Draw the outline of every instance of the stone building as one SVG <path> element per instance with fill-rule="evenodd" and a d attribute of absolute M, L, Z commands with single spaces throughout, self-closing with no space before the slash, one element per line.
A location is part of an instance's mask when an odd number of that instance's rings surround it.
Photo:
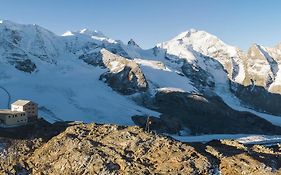
<path fill-rule="evenodd" d="M 38 104 L 35 103 L 31 101 L 27 100 L 17 100 L 17 101 L 11 104 L 11 111 L 24 112 L 26 112 L 26 114 L 28 118 L 29 122 L 30 121 L 34 120 L 38 118 Z"/>
<path fill-rule="evenodd" d="M 3 109 L 1 110 L 0 111 L 0 121 L 1 125 L 8 126 L 15 126 L 24 125 L 28 123 L 28 120 L 26 112 L 22 111 L 13 111 L 9 109 Z"/>

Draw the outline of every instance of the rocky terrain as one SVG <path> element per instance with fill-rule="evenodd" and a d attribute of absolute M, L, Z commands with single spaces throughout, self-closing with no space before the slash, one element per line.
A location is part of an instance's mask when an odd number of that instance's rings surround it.
<path fill-rule="evenodd" d="M 102 66 L 106 67 L 110 70 L 109 71 L 101 75 L 100 79 L 107 83 L 107 84 L 115 90 L 123 94 L 128 95 L 138 92 L 146 91 L 148 88 L 148 84 L 142 71 L 137 63 L 131 60 L 129 60 L 123 57 L 113 54 L 105 49 L 104 49 L 99 52 L 101 52 L 102 62 Z"/>
<path fill-rule="evenodd" d="M 259 145 L 244 145 L 235 141 L 227 140 L 217 140 L 206 143 L 182 143 L 165 136 L 159 135 L 153 132 L 147 133 L 143 129 L 136 126 L 124 126 L 92 124 L 66 123 L 58 123 L 51 125 L 43 122 L 35 126 L 28 128 L 19 129 L 26 132 L 20 137 L 1 138 L 0 163 L 0 173 L 3 174 L 69 174 L 174 174 L 212 174 L 216 175 L 221 174 L 229 175 L 236 174 L 247 174 L 251 175 L 268 174 L 281 174 L 281 145 L 267 147 Z"/>
<path fill-rule="evenodd" d="M 161 91 L 156 93 L 155 97 L 153 100 L 153 106 L 161 113 L 160 117 L 149 116 L 152 121 L 151 128 L 160 132 L 176 134 L 188 127 L 189 134 L 195 135 L 206 134 L 219 134 L 223 133 L 236 134 L 240 133 L 249 134 L 260 134 L 277 135 L 281 133 L 281 128 L 273 125 L 269 122 L 249 112 L 242 112 L 234 110 L 224 103 L 220 97 L 216 96 L 205 96 L 193 93 Z M 135 123 L 143 127 L 146 123 L 147 116 L 133 116 L 132 118 Z"/>

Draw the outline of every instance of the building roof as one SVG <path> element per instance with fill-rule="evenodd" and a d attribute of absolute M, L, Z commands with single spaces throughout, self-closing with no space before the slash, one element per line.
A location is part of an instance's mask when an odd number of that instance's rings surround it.
<path fill-rule="evenodd" d="M 18 100 L 13 103 L 12 104 L 12 105 L 16 105 L 23 106 L 31 102 L 32 101 L 26 100 Z"/>
<path fill-rule="evenodd" d="M 1 109 L 0 112 L 0 114 L 14 114 L 25 113 L 22 111 L 13 111 L 9 109 Z"/>

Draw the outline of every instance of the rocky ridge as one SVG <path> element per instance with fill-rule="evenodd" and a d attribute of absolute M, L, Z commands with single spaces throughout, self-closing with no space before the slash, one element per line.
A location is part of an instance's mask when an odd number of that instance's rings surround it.
<path fill-rule="evenodd" d="M 251 175 L 268 174 L 281 174 L 281 168 L 280 159 L 281 153 L 281 146 L 276 146 L 268 147 L 257 145 L 244 145 L 237 142 L 228 140 L 214 141 L 207 143 L 182 143 L 167 137 L 153 133 L 147 133 L 141 128 L 134 126 L 101 125 L 97 124 L 72 124 L 59 124 L 40 126 L 41 130 L 29 130 L 29 136 L 21 139 L 1 138 L 0 163 L 0 172 L 3 174 L 61 174 L 215 174 L 247 174 Z"/>

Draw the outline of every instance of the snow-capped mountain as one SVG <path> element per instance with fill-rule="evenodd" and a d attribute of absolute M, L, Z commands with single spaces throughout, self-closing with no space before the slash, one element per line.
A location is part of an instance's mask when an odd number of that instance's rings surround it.
<path fill-rule="evenodd" d="M 16 63 L 16 62 L 25 60 L 29 57 L 36 57 L 41 60 L 49 62 L 55 62 L 55 58 L 59 56 L 59 42 L 56 36 L 51 32 L 37 25 L 20 25 L 13 23 L 9 21 L 1 21 L 0 26 L 0 31 L 1 53 L 3 58 L 9 58 L 2 61 L 8 61 L 12 63 Z"/>
<path fill-rule="evenodd" d="M 204 56 L 211 57 L 220 63 L 226 71 L 230 80 L 243 85 L 251 85 L 253 80 L 256 85 L 264 87 L 271 92 L 280 93 L 279 89 L 280 79 L 277 75 L 279 74 L 280 56 L 281 52 L 280 47 L 277 46 L 273 48 L 266 47 L 256 44 L 252 45 L 249 49 L 247 53 L 243 53 L 240 49 L 226 44 L 215 36 L 204 31 L 199 31 L 192 28 L 190 31 L 184 32 L 172 39 L 166 42 L 157 45 L 157 47 L 165 50 L 167 54 L 176 56 L 183 59 L 192 64 L 196 64 L 204 70 L 206 66 L 204 63 L 206 60 Z M 203 56 L 199 56 L 198 53 Z"/>
<path fill-rule="evenodd" d="M 157 45 L 158 47 L 166 50 L 168 54 L 177 56 L 185 59 L 190 63 L 199 65 L 203 70 L 205 66 L 204 63 L 205 59 L 199 56 L 194 55 L 195 52 L 209 57 L 216 59 L 221 64 L 222 64 L 228 73 L 231 79 L 240 83 L 242 82 L 245 76 L 243 63 L 240 57 L 241 51 L 237 48 L 226 44 L 215 36 L 208 33 L 204 31 L 200 31 L 193 29 L 189 31 L 183 32 L 171 40 Z"/>
<path fill-rule="evenodd" d="M 109 38 L 100 31 L 84 29 L 79 31 L 68 31 L 59 36 L 37 25 L 23 25 L 4 20 L 0 22 L 0 88 L 8 91 L 13 99 L 30 99 L 40 103 L 40 114 L 51 121 L 60 120 L 81 120 L 87 122 L 93 122 L 128 124 L 133 124 L 132 116 L 144 116 L 149 115 L 161 118 L 155 119 L 160 126 L 171 131 L 170 124 L 179 130 L 188 127 L 193 128 L 195 132 L 224 132 L 236 133 L 240 131 L 247 132 L 247 130 L 241 128 L 249 122 L 248 117 L 263 126 L 253 126 L 249 132 L 265 132 L 276 133 L 275 129 L 271 124 L 281 126 L 281 118 L 267 114 L 256 112 L 263 110 L 279 115 L 278 111 L 272 111 L 268 106 L 273 106 L 269 103 L 265 105 L 251 105 L 251 100 L 240 98 L 239 95 L 248 92 L 259 92 L 253 90 L 255 86 L 265 88 L 264 94 L 269 96 L 273 92 L 281 93 L 280 89 L 281 75 L 279 69 L 281 54 L 281 47 L 269 48 L 257 45 L 252 46 L 247 53 L 243 53 L 240 49 L 226 44 L 215 36 L 204 31 L 192 30 L 183 33 L 168 41 L 159 44 L 152 49 L 144 50 L 132 39 L 126 44 L 121 41 Z M 193 119 L 197 122 L 212 120 L 208 118 L 199 118 L 206 115 L 208 110 L 213 115 L 220 114 L 222 118 L 211 118 L 215 121 L 221 120 L 231 125 L 229 130 L 216 130 L 206 125 L 205 129 L 191 126 Z M 1 100 L 0 107 L 7 107 L 7 93 L 0 91 Z M 186 108 L 190 109 L 195 117 L 186 120 L 180 115 L 186 112 Z M 195 104 L 205 106 L 201 111 L 196 112 Z M 238 111 L 248 111 L 257 115 L 243 113 Z M 176 102 L 179 106 L 175 105 L 171 102 Z M 252 106 L 254 110 L 246 106 Z M 174 119 L 171 123 L 168 119 Z M 247 89 L 248 84 L 252 87 Z M 280 96 L 274 97 L 278 100 Z M 218 111 L 213 111 L 215 107 Z M 221 109 L 228 112 L 224 113 Z M 259 128 L 268 128 L 263 130 Z"/>
<path fill-rule="evenodd" d="M 250 47 L 247 53 L 242 52 L 240 49 L 226 44 L 215 36 L 204 31 L 199 31 L 192 28 L 190 31 L 184 32 L 169 41 L 157 45 L 157 47 L 153 50 L 161 50 L 158 54 L 175 62 L 180 62 L 177 60 L 183 60 L 182 72 L 191 79 L 194 84 L 199 90 L 208 87 L 214 87 L 215 91 L 223 86 L 228 92 L 229 88 L 240 98 L 245 105 L 255 108 L 259 110 L 280 115 L 281 111 L 272 110 L 280 107 L 278 102 L 280 99 L 279 94 L 281 93 L 280 84 L 280 55 L 281 57 L 280 45 L 273 48 L 266 47 L 255 44 Z"/>
<path fill-rule="evenodd" d="M 0 39 L 1 43 L 0 47 L 1 69 L 1 86 L 9 91 L 13 100 L 20 99 L 32 99 L 40 104 L 40 114 L 45 117 L 50 121 L 59 119 L 68 120 L 82 120 L 88 122 L 92 121 L 128 124 L 133 124 L 129 116 L 136 115 L 149 114 L 158 115 L 157 113 L 138 105 L 133 101 L 126 97 L 114 91 L 103 82 L 99 80 L 101 75 L 107 71 L 106 67 L 89 65 L 86 60 L 87 56 L 94 55 L 98 53 L 102 48 L 106 48 L 112 52 L 121 55 L 127 54 L 122 48 L 123 43 L 108 38 L 98 32 L 91 32 L 84 30 L 78 32 L 74 32 L 70 35 L 57 36 L 51 32 L 36 25 L 22 25 L 7 21 L 0 22 Z M 3 91 L 1 94 L 1 107 L 7 107 L 7 96 Z"/>
<path fill-rule="evenodd" d="M 149 83 L 158 88 L 173 86 L 178 83 L 177 87 L 190 91 L 194 89 L 187 78 L 179 76 L 173 71 L 169 70 L 164 66 L 159 66 L 159 64 L 153 61 L 138 60 L 138 62 L 133 61 L 129 54 L 139 55 L 135 51 L 136 47 L 132 48 L 117 40 L 110 39 L 100 32 L 96 31 L 91 31 L 84 29 L 77 32 L 66 32 L 61 37 L 36 25 L 26 25 L 18 24 L 8 21 L 1 21 L 0 26 L 0 50 L 1 78 L 0 82 L 2 87 L 9 91 L 13 100 L 20 99 L 32 99 L 40 104 L 40 111 L 41 115 L 52 121 L 57 119 L 70 120 L 76 120 L 117 123 L 126 124 L 132 124 L 131 116 L 136 115 L 147 115 L 159 116 L 158 112 L 150 110 L 138 104 L 128 96 L 121 95 L 119 90 L 113 91 L 119 88 L 124 92 L 131 88 L 130 92 L 137 92 L 138 86 L 141 89 L 146 89 L 144 76 L 139 68 L 138 64 L 142 64 L 144 71 L 149 72 L 147 79 Z M 0 94 L 2 98 L 1 107 L 7 107 L 7 96 L 4 91 Z M 176 82 L 171 82 L 163 76 L 172 77 Z M 130 83 L 135 81 L 136 76 L 136 84 Z M 129 76 L 129 82 L 125 77 Z M 112 85 L 112 88 L 106 84 Z M 155 91 L 152 87 L 150 90 Z"/>
<path fill-rule="evenodd" d="M 258 85 L 266 87 L 270 92 L 280 93 L 280 73 L 279 69 L 281 61 L 280 58 L 281 51 L 279 47 L 277 46 L 272 48 L 266 47 L 260 45 L 254 44 L 254 45 L 250 47 L 247 57 L 249 61 L 247 66 L 249 67 L 248 70 L 249 74 L 252 75 Z"/>

